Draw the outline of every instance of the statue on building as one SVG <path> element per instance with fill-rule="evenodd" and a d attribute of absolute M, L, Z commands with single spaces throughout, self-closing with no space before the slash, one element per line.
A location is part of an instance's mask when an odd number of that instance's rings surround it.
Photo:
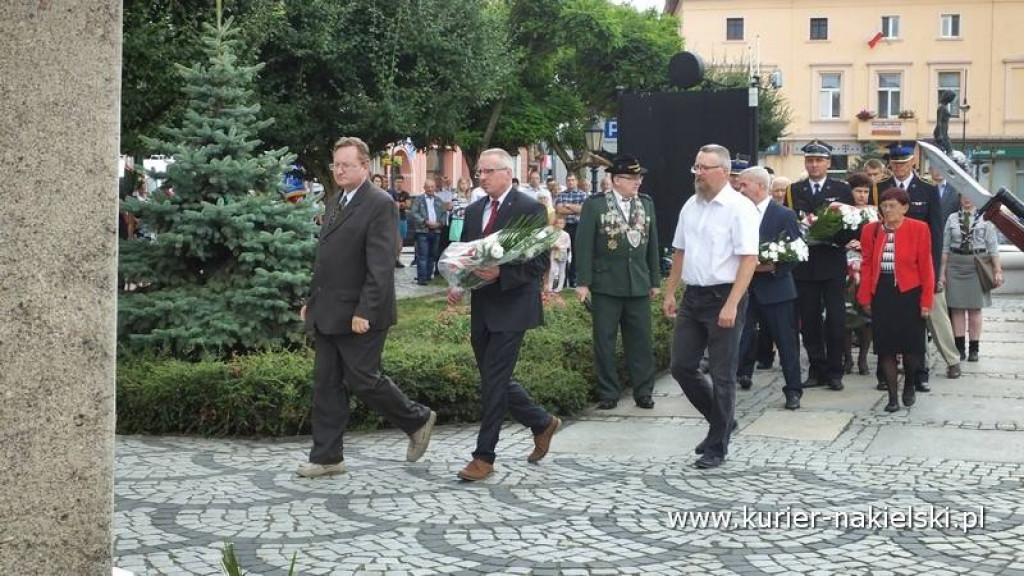
<path fill-rule="evenodd" d="M 936 115 L 937 121 L 933 134 L 936 144 L 946 155 L 950 155 L 952 151 L 952 147 L 949 136 L 949 123 L 951 116 L 949 105 L 955 101 L 956 95 L 953 91 L 947 90 L 940 91 L 939 104 Z"/>

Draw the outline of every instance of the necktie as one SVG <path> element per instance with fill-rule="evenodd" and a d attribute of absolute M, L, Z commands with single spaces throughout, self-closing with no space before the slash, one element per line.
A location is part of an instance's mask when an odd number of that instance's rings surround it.
<path fill-rule="evenodd" d="M 962 237 L 961 242 L 961 250 L 967 251 L 971 249 L 972 236 L 971 229 L 971 219 L 972 213 L 968 211 L 963 211 L 962 215 L 961 230 Z"/>
<path fill-rule="evenodd" d="M 491 234 L 496 223 L 498 212 L 498 208 L 499 204 L 498 200 L 491 200 L 491 209 L 489 217 L 487 222 L 483 230 L 483 235 L 486 236 Z"/>
<path fill-rule="evenodd" d="M 898 184 L 898 188 L 902 190 L 905 189 L 903 182 L 899 182 Z"/>
<path fill-rule="evenodd" d="M 631 220 L 632 218 L 634 206 L 634 198 L 629 198 L 627 201 L 627 205 L 626 214 L 627 220 Z"/>
<path fill-rule="evenodd" d="M 348 201 L 348 195 L 342 190 L 340 201 L 336 205 L 331 214 L 329 219 L 329 223 L 334 224 Z"/>
<path fill-rule="evenodd" d="M 820 184 L 818 183 L 814 183 L 814 195 L 817 196 L 820 192 Z"/>

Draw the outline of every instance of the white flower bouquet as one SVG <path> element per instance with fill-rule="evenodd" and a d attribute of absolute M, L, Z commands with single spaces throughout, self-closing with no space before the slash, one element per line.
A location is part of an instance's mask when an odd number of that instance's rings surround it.
<path fill-rule="evenodd" d="M 485 237 L 471 242 L 460 242 L 452 243 L 439 258 L 438 265 L 439 272 L 448 282 L 451 288 L 459 290 L 473 290 L 489 283 L 472 274 L 474 270 L 485 269 L 504 264 L 525 262 L 551 249 L 561 231 L 553 226 L 545 225 L 543 219 L 519 219 L 511 225 Z"/>
<path fill-rule="evenodd" d="M 806 242 L 800 238 L 793 240 L 788 240 L 784 236 L 780 236 L 780 238 L 774 241 L 766 242 L 760 244 L 758 258 L 759 264 L 771 264 L 803 262 L 808 260 L 809 254 L 809 248 Z"/>
<path fill-rule="evenodd" d="M 878 212 L 874 206 L 857 207 L 838 202 L 834 202 L 829 205 L 821 208 L 815 213 L 807 214 L 800 223 L 802 231 L 810 244 L 831 244 L 838 233 L 843 230 L 854 231 L 858 230 L 866 223 L 878 220 Z"/>

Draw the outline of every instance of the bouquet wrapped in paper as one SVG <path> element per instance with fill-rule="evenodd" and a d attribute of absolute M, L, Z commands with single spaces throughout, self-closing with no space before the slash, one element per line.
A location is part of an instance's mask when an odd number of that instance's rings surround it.
<path fill-rule="evenodd" d="M 440 257 L 438 263 L 439 272 L 447 281 L 450 287 L 457 290 L 472 290 L 489 283 L 473 274 L 474 270 L 485 269 L 504 264 L 525 262 L 550 249 L 557 239 L 561 231 L 553 226 L 547 225 L 541 219 L 518 219 L 511 225 L 485 237 L 471 242 L 456 242 L 451 244 Z"/>
<path fill-rule="evenodd" d="M 836 236 L 840 231 L 858 231 L 865 223 L 878 220 L 878 212 L 873 206 L 863 207 L 857 207 L 842 203 L 835 202 L 821 208 L 815 212 L 806 215 L 801 222 L 801 227 L 808 244 L 833 244 Z"/>
<path fill-rule="evenodd" d="M 761 243 L 759 247 L 758 260 L 760 264 L 794 263 L 807 261 L 809 256 L 809 248 L 806 242 L 800 238 L 793 240 L 789 240 L 783 233 L 778 240 Z"/>

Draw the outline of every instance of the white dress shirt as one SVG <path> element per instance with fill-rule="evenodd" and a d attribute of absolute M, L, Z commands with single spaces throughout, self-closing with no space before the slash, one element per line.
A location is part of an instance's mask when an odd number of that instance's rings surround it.
<path fill-rule="evenodd" d="M 485 228 L 489 220 L 491 211 L 492 200 L 489 196 L 486 198 L 486 202 L 483 214 L 483 218 L 481 224 L 481 231 Z M 497 199 L 499 208 L 504 202 L 508 194 L 511 190 L 511 187 Z"/>
<path fill-rule="evenodd" d="M 895 187 L 905 189 L 903 190 L 908 190 L 913 180 L 914 176 L 912 173 L 906 180 L 899 180 L 894 177 L 894 181 Z"/>
<path fill-rule="evenodd" d="M 680 212 L 673 242 L 674 248 L 685 252 L 682 274 L 682 280 L 686 285 L 709 286 L 735 282 L 742 255 L 758 255 L 760 218 L 757 207 L 747 198 L 727 184 L 711 201 L 704 200 L 697 192 L 686 202 Z"/>
<path fill-rule="evenodd" d="M 759 228 L 767 209 L 768 205 L 772 200 L 771 194 L 759 203 L 755 205 L 758 213 L 758 228 Z"/>
<path fill-rule="evenodd" d="M 613 188 L 613 193 L 614 195 L 621 213 L 628 224 L 632 206 L 630 199 L 626 198 Z"/>
<path fill-rule="evenodd" d="M 425 194 L 424 199 L 427 209 L 427 218 L 428 222 L 438 222 L 435 206 L 434 197 Z"/>

